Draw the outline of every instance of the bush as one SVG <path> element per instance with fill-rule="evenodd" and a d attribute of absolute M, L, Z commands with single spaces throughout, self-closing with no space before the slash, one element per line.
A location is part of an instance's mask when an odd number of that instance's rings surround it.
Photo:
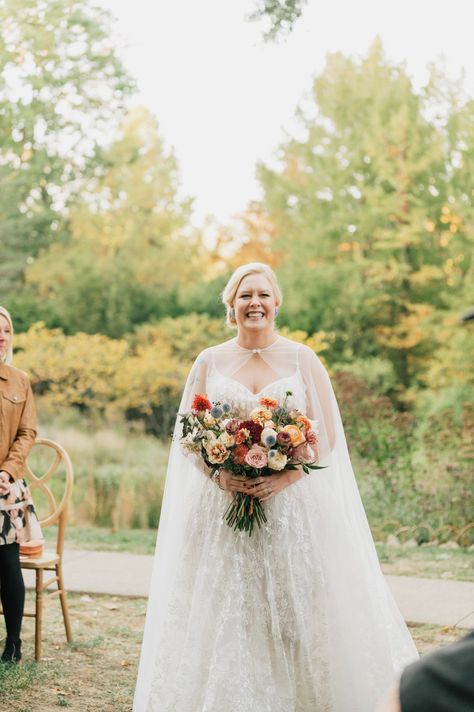
<path fill-rule="evenodd" d="M 371 525 L 379 527 L 385 520 L 395 519 L 405 526 L 426 523 L 435 528 L 448 523 L 460 528 L 471 521 L 474 504 L 470 473 L 472 458 L 471 432 L 474 424 L 473 408 L 467 402 L 462 408 L 462 413 L 458 418 L 453 408 L 420 414 L 397 411 L 388 397 L 380 395 L 350 373 L 337 371 L 333 376 L 351 455 L 361 494 Z"/>

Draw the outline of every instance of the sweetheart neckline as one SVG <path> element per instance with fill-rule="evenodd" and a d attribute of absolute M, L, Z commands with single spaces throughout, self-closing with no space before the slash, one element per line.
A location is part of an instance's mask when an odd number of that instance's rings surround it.
<path fill-rule="evenodd" d="M 273 385 L 282 381 L 294 378 L 298 375 L 298 370 L 289 376 L 281 377 L 265 385 L 263 388 L 256 392 L 254 392 L 243 383 L 234 378 L 225 375 L 215 369 L 216 373 L 221 377 L 231 382 L 240 386 L 246 390 L 249 394 L 255 397 L 260 395 L 268 388 Z"/>

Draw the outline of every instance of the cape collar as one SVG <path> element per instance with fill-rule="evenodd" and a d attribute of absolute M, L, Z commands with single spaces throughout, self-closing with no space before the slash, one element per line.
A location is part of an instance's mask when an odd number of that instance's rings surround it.
<path fill-rule="evenodd" d="M 0 378 L 4 380 L 8 380 L 9 368 L 7 364 L 6 364 L 2 361 L 0 361 Z"/>

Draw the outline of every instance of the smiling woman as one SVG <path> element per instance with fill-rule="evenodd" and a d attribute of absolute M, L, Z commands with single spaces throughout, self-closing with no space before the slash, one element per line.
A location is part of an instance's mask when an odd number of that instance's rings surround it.
<path fill-rule="evenodd" d="M 261 263 L 250 263 L 240 267 L 234 272 L 224 290 L 222 300 L 227 310 L 227 322 L 229 326 L 234 327 L 239 326 L 245 330 L 245 320 L 252 316 L 257 318 L 267 317 L 266 324 L 267 330 L 273 327 L 273 322 L 282 303 L 282 295 L 274 273 L 268 266 Z M 257 307 L 256 312 L 252 314 L 252 307 Z M 238 313 L 240 321 L 236 318 Z"/>
<path fill-rule="evenodd" d="M 263 348 L 276 339 L 274 331 L 276 318 L 282 301 L 282 295 L 274 273 L 268 266 L 260 263 L 249 263 L 236 270 L 230 279 L 222 295 L 222 300 L 226 308 L 228 325 L 238 329 L 238 344 L 245 348 L 248 344 L 252 344 L 251 348 Z"/>
<path fill-rule="evenodd" d="M 257 710 L 261 712 L 303 712 L 319 709 L 331 712 L 368 712 L 396 677 L 398 671 L 416 656 L 415 647 L 382 576 L 350 462 L 338 407 L 325 369 L 310 348 L 280 336 L 275 329 L 276 311 L 282 300 L 275 275 L 268 266 L 252 262 L 236 271 L 222 294 L 229 322 L 237 327 L 237 337 L 201 352 L 190 373 L 178 413 L 188 413 L 200 403 L 218 417 L 211 403 L 227 404 L 233 416 L 224 440 L 215 441 L 219 454 L 218 474 L 213 477 L 195 454 L 187 455 L 181 446 L 183 418 L 178 418 L 169 461 L 133 712 Z M 263 405 L 273 404 L 275 415 L 284 405 L 303 429 L 307 423 L 313 429 L 322 470 L 305 475 L 301 463 L 294 469 L 273 468 L 253 478 L 239 477 L 226 468 L 225 450 L 235 423 L 239 428 L 234 437 L 252 438 L 252 466 L 261 470 L 266 459 L 261 437 L 266 438 L 271 423 L 258 424 Z M 249 536 L 245 531 L 235 531 L 221 516 L 240 494 L 264 504 L 266 521 Z M 290 447 L 297 447 L 302 431 L 295 425 Z"/>

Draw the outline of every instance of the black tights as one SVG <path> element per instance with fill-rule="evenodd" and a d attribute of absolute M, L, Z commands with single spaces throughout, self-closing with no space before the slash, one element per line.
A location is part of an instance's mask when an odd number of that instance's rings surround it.
<path fill-rule="evenodd" d="M 7 635 L 10 638 L 16 640 L 20 637 L 20 633 L 24 607 L 25 593 L 25 588 L 19 560 L 19 544 L 13 543 L 0 545 L 0 596 L 5 620 Z"/>

